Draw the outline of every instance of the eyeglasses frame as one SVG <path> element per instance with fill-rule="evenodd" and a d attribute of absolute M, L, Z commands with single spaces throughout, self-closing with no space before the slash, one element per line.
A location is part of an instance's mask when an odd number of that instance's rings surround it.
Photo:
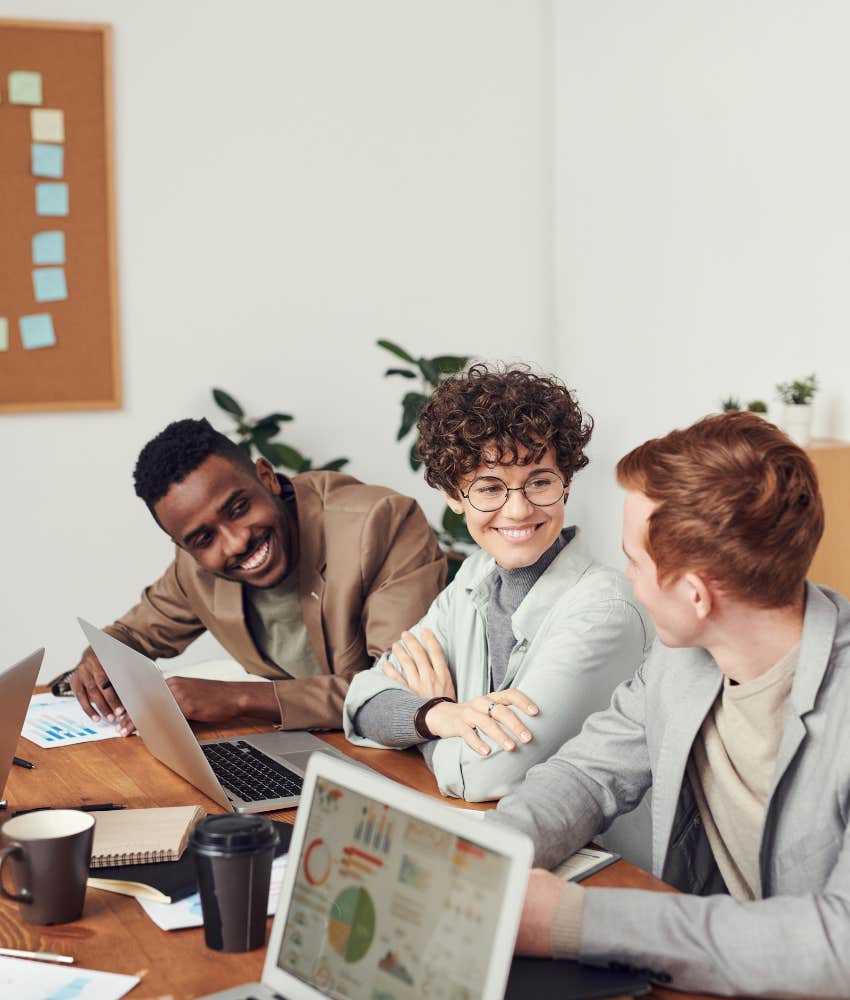
<path fill-rule="evenodd" d="M 510 492 L 522 491 L 527 502 L 536 507 L 544 508 L 555 504 L 565 499 L 569 480 L 562 480 L 560 475 L 553 469 L 539 469 L 529 475 L 520 487 L 509 487 L 499 476 L 478 476 L 471 482 L 467 492 L 459 489 L 460 495 L 469 502 L 474 509 L 482 513 L 492 513 L 503 508 L 508 502 Z M 525 491 L 527 484 L 535 476 L 544 473 L 553 474 L 561 483 L 563 491 L 561 497 L 546 504 L 539 504 L 529 498 Z M 505 496 L 503 502 L 497 507 L 483 510 L 475 505 L 470 498 L 469 493 L 474 485 L 481 480 L 489 480 L 500 481 L 505 488 Z"/>

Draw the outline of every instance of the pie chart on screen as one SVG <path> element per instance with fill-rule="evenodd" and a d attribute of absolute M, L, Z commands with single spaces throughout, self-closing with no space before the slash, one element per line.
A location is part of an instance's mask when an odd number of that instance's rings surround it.
<path fill-rule="evenodd" d="M 331 946 L 346 962 L 353 963 L 358 961 L 366 955 L 374 938 L 375 930 L 375 908 L 370 896 L 365 889 L 358 887 L 351 887 L 343 890 L 334 900 L 328 925 L 328 935 Z"/>
<path fill-rule="evenodd" d="M 308 883 L 313 886 L 321 886 L 328 880 L 331 870 L 331 855 L 327 844 L 320 838 L 315 838 L 308 846 L 304 854 L 303 868 L 305 877 Z"/>

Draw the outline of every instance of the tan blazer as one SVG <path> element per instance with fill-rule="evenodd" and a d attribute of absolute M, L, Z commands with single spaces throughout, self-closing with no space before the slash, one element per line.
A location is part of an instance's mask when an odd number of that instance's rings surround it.
<path fill-rule="evenodd" d="M 273 679 L 285 729 L 341 728 L 343 703 L 351 678 L 385 652 L 403 631 L 421 618 L 445 583 L 446 561 L 417 502 L 383 487 L 366 485 L 337 472 L 306 472 L 293 478 L 299 533 L 299 587 L 303 618 L 321 674 L 296 680 L 264 658 L 253 642 L 243 612 L 243 585 L 208 574 L 183 549 L 176 548 L 176 557 L 162 577 L 144 591 L 139 603 L 105 631 L 152 658 L 176 656 L 207 629 L 248 672 Z"/>

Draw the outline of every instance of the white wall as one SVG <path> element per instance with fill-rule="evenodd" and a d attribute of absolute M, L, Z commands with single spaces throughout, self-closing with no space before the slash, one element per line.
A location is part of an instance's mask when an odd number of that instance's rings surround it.
<path fill-rule="evenodd" d="M 571 504 L 573 517 L 588 526 L 597 555 L 620 565 L 620 501 L 612 467 L 623 453 L 646 438 L 689 423 L 712 410 L 730 393 L 766 399 L 778 419 L 774 383 L 816 372 L 824 386 L 816 406 L 815 433 L 850 438 L 847 374 L 850 361 L 850 129 L 848 125 L 850 6 L 837 0 L 562 0 L 555 5 L 555 126 L 557 197 L 555 228 L 559 371 L 597 419 L 590 465 L 578 479 Z"/>
<path fill-rule="evenodd" d="M 403 383 L 380 378 L 390 358 L 373 345 L 383 336 L 424 354 L 466 351 L 551 365 L 551 80 L 547 75 L 545 5 L 527 0 L 372 0 L 305 3 L 258 0 L 249 3 L 80 0 L 1 1 L 0 15 L 104 21 L 115 26 L 116 169 L 125 407 L 116 413 L 3 416 L 0 420 L 0 442 L 6 470 L 1 506 L 4 545 L 2 658 L 9 662 L 42 642 L 49 648 L 43 677 L 72 665 L 82 644 L 74 615 L 105 623 L 124 610 L 169 561 L 169 546 L 131 490 L 130 473 L 139 447 L 169 420 L 188 415 L 220 418 L 208 398 L 211 385 L 227 387 L 257 415 L 275 408 L 296 413 L 288 439 L 318 460 L 348 454 L 352 474 L 428 498 L 431 514 L 440 506 L 405 466 L 406 447 L 394 444 Z"/>

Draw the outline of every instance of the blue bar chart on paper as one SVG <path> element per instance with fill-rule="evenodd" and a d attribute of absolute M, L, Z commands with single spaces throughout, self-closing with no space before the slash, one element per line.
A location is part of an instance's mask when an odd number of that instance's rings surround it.
<path fill-rule="evenodd" d="M 93 723 L 74 699 L 55 697 L 49 693 L 32 697 L 21 735 L 41 748 L 48 748 L 102 740 L 117 737 L 118 733 L 114 725 L 105 720 Z"/>

